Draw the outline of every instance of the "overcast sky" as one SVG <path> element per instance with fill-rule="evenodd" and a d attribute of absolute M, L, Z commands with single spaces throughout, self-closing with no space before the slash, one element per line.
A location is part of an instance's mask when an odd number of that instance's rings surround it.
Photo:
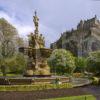
<path fill-rule="evenodd" d="M 24 37 L 25 38 L 30 32 L 34 31 L 34 27 L 33 20 L 34 10 L 37 10 L 39 18 L 40 18 L 40 27 L 39 25 L 40 33 L 41 33 L 45 36 L 46 42 L 46 46 L 50 47 L 49 46 L 49 44 L 57 40 L 60 36 L 61 32 L 63 32 L 72 28 L 76 28 L 77 25 L 81 19 L 87 19 L 91 18 L 95 16 L 95 13 L 97 16 L 99 20 L 100 16 L 100 1 L 98 0 L 0 0 L 0 17 L 3 17 L 16 27 L 20 35 Z"/>

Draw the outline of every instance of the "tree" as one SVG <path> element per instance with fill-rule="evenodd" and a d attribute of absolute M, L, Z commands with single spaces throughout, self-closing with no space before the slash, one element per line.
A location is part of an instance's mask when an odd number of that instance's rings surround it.
<path fill-rule="evenodd" d="M 67 73 L 72 74 L 75 68 L 75 59 L 70 51 L 67 51 L 63 49 L 57 49 L 53 51 L 49 59 L 48 60 L 49 65 L 50 65 L 52 70 L 57 72 L 59 74 L 63 74 Z"/>
<path fill-rule="evenodd" d="M 18 36 L 17 36 L 16 40 L 18 48 L 19 47 L 23 47 L 25 44 L 23 38 L 22 38 Z"/>
<path fill-rule="evenodd" d="M 22 71 L 24 71 L 27 64 L 27 60 L 22 53 L 16 53 L 12 58 L 8 59 L 6 59 L 5 63 L 6 61 L 6 66 L 8 66 L 8 72 L 11 73 L 20 74 L 24 72 Z"/>
<path fill-rule="evenodd" d="M 75 61 L 76 65 L 76 67 L 75 71 L 78 72 L 84 73 L 86 69 L 87 65 L 87 58 L 81 57 L 77 57 Z"/>
<path fill-rule="evenodd" d="M 18 36 L 17 30 L 10 24 L 4 19 L 2 19 L 4 18 L 0 19 L 0 23 L 1 37 L 1 54 L 4 58 L 9 57 L 13 55 L 15 50 L 15 42 L 17 41 L 14 40 L 16 36 L 17 34 Z"/>
<path fill-rule="evenodd" d="M 93 72 L 95 74 L 100 74 L 100 51 L 94 51 L 96 52 L 92 52 L 89 54 L 88 61 L 88 71 Z"/>
<path fill-rule="evenodd" d="M 0 21 L 0 65 L 2 70 L 1 70 L 4 74 L 2 75 L 5 75 L 6 70 L 5 72 L 4 69 L 5 71 L 7 66 L 4 66 L 7 64 L 5 63 L 6 59 L 7 59 L 11 58 L 12 57 L 12 55 L 13 57 L 16 51 L 16 46 L 17 48 L 16 43 L 16 36 L 18 36 L 18 34 L 16 28 L 14 27 L 3 18 L 1 18 Z"/>

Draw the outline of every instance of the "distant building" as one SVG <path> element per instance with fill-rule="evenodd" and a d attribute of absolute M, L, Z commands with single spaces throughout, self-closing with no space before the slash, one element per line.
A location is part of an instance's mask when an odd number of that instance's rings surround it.
<path fill-rule="evenodd" d="M 94 18 L 87 20 L 82 21 L 84 20 L 79 21 L 81 22 L 77 25 L 77 29 L 74 30 L 73 28 L 71 31 L 67 31 L 62 34 L 61 35 L 60 39 L 55 42 L 51 44 L 51 48 L 54 49 L 59 48 L 63 48 L 67 50 L 69 50 L 76 56 L 87 56 L 89 52 L 93 51 L 100 50 L 100 22 L 97 18 L 97 16 L 94 17 Z"/>

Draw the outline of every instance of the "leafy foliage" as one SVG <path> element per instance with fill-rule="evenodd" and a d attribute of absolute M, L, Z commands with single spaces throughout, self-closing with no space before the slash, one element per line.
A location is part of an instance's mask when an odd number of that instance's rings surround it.
<path fill-rule="evenodd" d="M 4 18 L 0 19 L 0 30 L 1 28 L 0 32 L 0 36 L 1 40 L 0 38 L 1 42 L 0 40 L 1 45 L 0 43 L 0 50 L 1 48 L 0 53 L 3 58 L 11 57 L 13 55 L 16 48 L 15 47 L 16 41 L 14 40 L 17 34 L 18 34 L 15 28 L 4 19 L 2 19 Z"/>
<path fill-rule="evenodd" d="M 19 66 L 21 67 L 21 64 L 23 66 L 22 62 L 24 60 L 20 57 L 22 57 L 22 55 L 17 54 L 18 50 L 18 48 L 22 42 L 22 40 L 23 39 L 19 38 L 18 33 L 15 27 L 13 26 L 9 23 L 3 18 L 1 18 L 0 21 L 0 67 L 3 74 L 4 75 L 6 75 L 6 72 L 8 68 L 8 66 L 16 66 L 16 68 L 15 67 L 13 68 L 14 70 L 17 69 L 18 70 Z M 21 61 L 19 61 L 20 59 Z M 19 63 L 20 65 L 18 65 Z"/>
<path fill-rule="evenodd" d="M 27 64 L 27 59 L 25 59 L 24 55 L 20 53 L 17 53 L 16 55 L 11 58 L 13 59 L 7 59 L 6 62 L 6 66 L 9 66 L 8 69 L 9 72 L 12 73 L 22 73 L 24 70 Z"/>
<path fill-rule="evenodd" d="M 82 72 L 82 73 L 86 70 L 87 64 L 87 58 L 81 57 L 79 57 L 75 59 L 76 67 L 75 71 L 78 72 Z"/>
<path fill-rule="evenodd" d="M 63 49 L 57 49 L 53 51 L 49 59 L 48 58 L 48 62 L 50 65 L 52 70 L 57 72 L 59 74 L 70 73 L 70 74 L 74 71 L 75 67 L 75 59 L 71 53 L 70 51 L 67 51 Z"/>
<path fill-rule="evenodd" d="M 100 79 L 97 77 L 93 77 L 92 79 L 92 83 L 95 85 L 99 85 L 100 83 Z"/>
<path fill-rule="evenodd" d="M 95 51 L 97 52 L 92 52 L 89 54 L 88 61 L 88 69 L 89 71 L 94 73 L 95 74 L 100 74 L 100 51 Z"/>

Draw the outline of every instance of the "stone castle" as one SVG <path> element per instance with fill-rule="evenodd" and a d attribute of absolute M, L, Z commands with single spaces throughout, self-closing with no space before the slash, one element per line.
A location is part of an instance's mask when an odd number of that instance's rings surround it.
<path fill-rule="evenodd" d="M 67 50 L 69 50 L 76 56 L 86 56 L 90 53 L 89 52 L 100 50 L 100 22 L 95 14 L 95 17 L 88 20 L 81 20 L 77 26 L 77 29 L 73 29 L 70 31 L 62 32 L 64 33 L 60 35 L 62 36 L 55 42 L 51 44 L 51 47 L 52 49 L 63 48 Z"/>

